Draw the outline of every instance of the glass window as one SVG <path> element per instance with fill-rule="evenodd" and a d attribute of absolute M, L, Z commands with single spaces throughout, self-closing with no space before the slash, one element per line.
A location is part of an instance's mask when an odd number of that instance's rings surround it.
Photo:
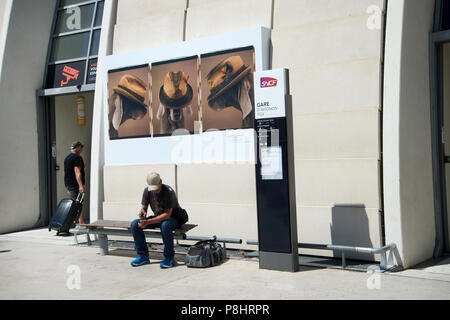
<path fill-rule="evenodd" d="M 98 54 L 100 35 L 101 30 L 94 30 L 93 33 L 91 45 L 91 49 L 90 56 L 96 55 Z"/>
<path fill-rule="evenodd" d="M 442 30 L 449 30 L 450 28 L 450 0 L 444 0 L 443 2 L 443 6 L 442 23 Z"/>
<path fill-rule="evenodd" d="M 102 22 L 103 14 L 104 5 L 104 1 L 99 1 L 97 5 L 97 10 L 96 14 L 95 23 L 94 27 L 98 27 L 101 26 Z"/>
<path fill-rule="evenodd" d="M 82 57 L 86 57 L 88 49 L 89 39 L 90 32 L 86 32 L 82 33 L 74 34 L 71 35 L 60 37 L 55 38 L 53 42 L 53 46 L 52 50 L 51 61 L 55 61 L 71 59 Z"/>
<path fill-rule="evenodd" d="M 74 7 L 62 10 L 58 12 L 55 34 L 80 30 L 90 28 L 92 24 L 93 15 L 95 7 L 95 4 L 91 4 L 78 7 Z"/>
<path fill-rule="evenodd" d="M 54 88 L 95 82 L 97 61 L 95 56 L 98 56 L 102 20 L 104 9 L 104 0 L 59 0 L 57 3 L 57 8 L 54 19 L 55 26 L 52 32 L 51 42 L 49 56 L 47 63 L 47 69 L 46 88 Z"/>

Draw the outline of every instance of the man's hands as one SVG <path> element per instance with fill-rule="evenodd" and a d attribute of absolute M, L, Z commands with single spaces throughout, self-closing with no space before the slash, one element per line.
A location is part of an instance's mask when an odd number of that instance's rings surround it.
<path fill-rule="evenodd" d="M 170 218 L 173 210 L 172 208 L 167 210 L 167 211 L 155 217 L 150 218 L 146 219 L 147 210 L 148 206 L 142 206 L 142 207 L 138 215 L 141 220 L 138 224 L 139 228 L 144 228 L 148 226 L 150 224 L 154 224 L 159 223 Z"/>
<path fill-rule="evenodd" d="M 147 220 L 141 220 L 138 224 L 139 227 L 143 229 L 149 224 Z"/>
<path fill-rule="evenodd" d="M 142 206 L 139 212 L 138 216 L 140 219 L 144 219 L 146 217 L 147 213 L 147 211 L 145 207 L 143 206 Z"/>
<path fill-rule="evenodd" d="M 147 209 L 148 207 L 143 205 L 140 210 L 138 214 L 138 217 L 143 220 L 140 221 L 138 225 L 141 228 L 145 228 L 148 224 L 149 223 L 145 220 L 147 213 Z"/>

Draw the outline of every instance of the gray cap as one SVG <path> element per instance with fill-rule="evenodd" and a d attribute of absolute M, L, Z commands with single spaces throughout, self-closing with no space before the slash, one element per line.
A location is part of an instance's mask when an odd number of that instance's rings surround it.
<path fill-rule="evenodd" d="M 160 187 L 161 183 L 161 179 L 159 174 L 155 172 L 152 172 L 148 174 L 147 177 L 148 190 L 151 191 L 157 190 Z"/>
<path fill-rule="evenodd" d="M 80 146 L 83 147 L 85 146 L 81 143 L 82 142 L 76 141 L 72 143 L 71 146 L 71 150 L 75 150 L 76 148 Z"/>

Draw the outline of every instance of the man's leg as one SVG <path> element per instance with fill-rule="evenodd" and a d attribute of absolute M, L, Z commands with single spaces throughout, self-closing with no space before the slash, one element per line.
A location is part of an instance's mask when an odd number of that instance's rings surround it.
<path fill-rule="evenodd" d="M 148 249 L 145 236 L 143 229 L 139 227 L 138 223 L 142 220 L 140 219 L 135 219 L 131 224 L 131 230 L 134 240 L 136 251 L 139 256 L 147 256 L 148 258 Z"/>
<path fill-rule="evenodd" d="M 161 265 L 161 267 L 169 267 L 174 265 L 168 265 L 169 262 L 174 263 L 170 260 L 173 260 L 175 255 L 174 246 L 173 239 L 174 241 L 173 234 L 173 230 L 180 227 L 180 225 L 178 221 L 174 218 L 170 218 L 169 220 L 166 220 L 161 223 L 161 230 L 164 246 L 164 257 L 166 258 Z"/>
<path fill-rule="evenodd" d="M 143 229 L 139 227 L 139 223 L 142 219 L 135 219 L 131 224 L 131 230 L 134 240 L 135 246 L 138 256 L 138 257 L 130 263 L 134 267 L 145 265 L 150 263 L 148 249 Z"/>

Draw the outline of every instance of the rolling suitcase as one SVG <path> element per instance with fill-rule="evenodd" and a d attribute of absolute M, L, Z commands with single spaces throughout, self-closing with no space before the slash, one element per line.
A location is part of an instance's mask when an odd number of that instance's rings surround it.
<path fill-rule="evenodd" d="M 48 227 L 50 232 L 52 229 L 57 231 L 57 235 L 64 234 L 69 234 L 69 230 L 78 218 L 83 206 L 84 192 L 83 194 L 79 194 L 75 200 L 71 199 L 65 199 L 61 200 L 56 209 L 51 219 Z"/>

